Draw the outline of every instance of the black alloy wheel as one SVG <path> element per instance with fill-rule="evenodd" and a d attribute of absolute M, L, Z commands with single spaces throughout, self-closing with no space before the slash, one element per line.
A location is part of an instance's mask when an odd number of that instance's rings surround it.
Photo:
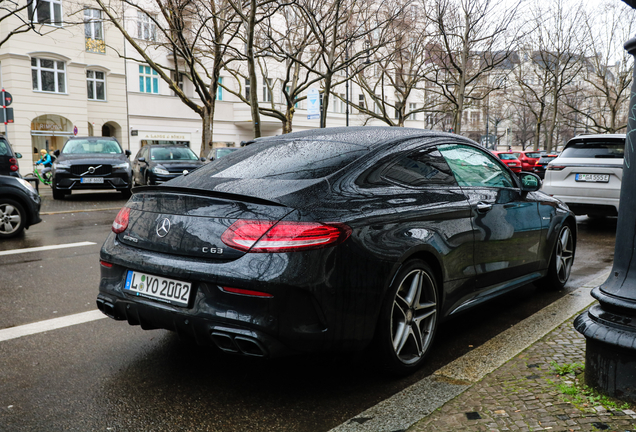
<path fill-rule="evenodd" d="M 429 265 L 420 260 L 413 260 L 406 263 L 396 276 L 383 306 L 379 322 L 378 337 L 377 343 L 382 363 L 386 370 L 393 374 L 403 376 L 411 373 L 419 367 L 430 350 L 437 329 L 439 305 L 437 283 L 433 272 Z"/>
<path fill-rule="evenodd" d="M 550 263 L 545 281 L 549 288 L 557 290 L 563 288 L 570 276 L 574 258 L 574 240 L 571 228 L 568 224 L 564 224 L 559 232 Z"/>
<path fill-rule="evenodd" d="M 0 239 L 5 238 L 10 238 L 18 235 L 23 231 L 26 220 L 26 213 L 23 208 L 18 202 L 5 198 L 0 198 Z"/>

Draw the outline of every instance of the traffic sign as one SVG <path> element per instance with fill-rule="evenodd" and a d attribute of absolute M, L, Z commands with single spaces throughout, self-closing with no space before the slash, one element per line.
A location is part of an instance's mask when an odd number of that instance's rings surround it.
<path fill-rule="evenodd" d="M 311 120 L 312 119 L 320 119 L 320 109 L 319 90 L 313 88 L 308 91 L 307 99 L 308 103 L 307 110 L 308 114 L 307 118 Z"/>
<path fill-rule="evenodd" d="M 8 123 L 14 123 L 14 121 L 13 108 L 4 108 L 3 110 L 2 108 L 3 116 L 3 121 L 5 125 Z"/>
<path fill-rule="evenodd" d="M 3 90 L 4 99 L 2 105 L 5 107 L 10 106 L 12 102 L 12 95 L 8 92 L 5 90 Z"/>

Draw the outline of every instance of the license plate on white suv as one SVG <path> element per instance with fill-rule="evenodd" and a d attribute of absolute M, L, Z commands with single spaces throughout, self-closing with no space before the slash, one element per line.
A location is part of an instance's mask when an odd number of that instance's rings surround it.
<path fill-rule="evenodd" d="M 172 303 L 182 306 L 187 306 L 191 292 L 191 283 L 171 279 L 130 270 L 128 270 L 124 289 L 132 295 L 141 296 L 165 302 Z"/>
<path fill-rule="evenodd" d="M 602 182 L 606 183 L 609 182 L 609 174 L 576 174 L 575 176 L 575 180 L 579 182 Z"/>

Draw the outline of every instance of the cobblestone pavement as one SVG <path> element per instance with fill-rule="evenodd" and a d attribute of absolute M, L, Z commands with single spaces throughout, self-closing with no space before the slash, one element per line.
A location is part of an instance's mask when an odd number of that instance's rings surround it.
<path fill-rule="evenodd" d="M 572 318 L 464 392 L 409 428 L 407 432 L 482 431 L 488 432 L 509 431 L 613 431 L 617 432 L 636 431 L 636 413 L 634 407 L 587 392 L 577 378 L 585 362 L 585 340 L 573 327 Z"/>

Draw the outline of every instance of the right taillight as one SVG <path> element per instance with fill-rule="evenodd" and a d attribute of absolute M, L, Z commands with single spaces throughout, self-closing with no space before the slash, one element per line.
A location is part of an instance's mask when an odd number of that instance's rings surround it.
<path fill-rule="evenodd" d="M 549 170 L 553 170 L 558 171 L 562 170 L 567 167 L 566 166 L 554 165 L 548 165 L 546 169 Z"/>
<path fill-rule="evenodd" d="M 129 221 L 129 217 L 131 209 L 128 207 L 123 207 L 118 213 L 112 225 L 112 231 L 117 234 L 121 233 L 127 229 Z"/>
<path fill-rule="evenodd" d="M 224 243 L 232 248 L 247 252 L 287 252 L 303 250 L 317 249 L 336 245 L 347 239 L 351 233 L 351 229 L 346 224 L 329 222 L 284 222 L 249 220 L 238 220 L 225 231 L 221 238 Z"/>

